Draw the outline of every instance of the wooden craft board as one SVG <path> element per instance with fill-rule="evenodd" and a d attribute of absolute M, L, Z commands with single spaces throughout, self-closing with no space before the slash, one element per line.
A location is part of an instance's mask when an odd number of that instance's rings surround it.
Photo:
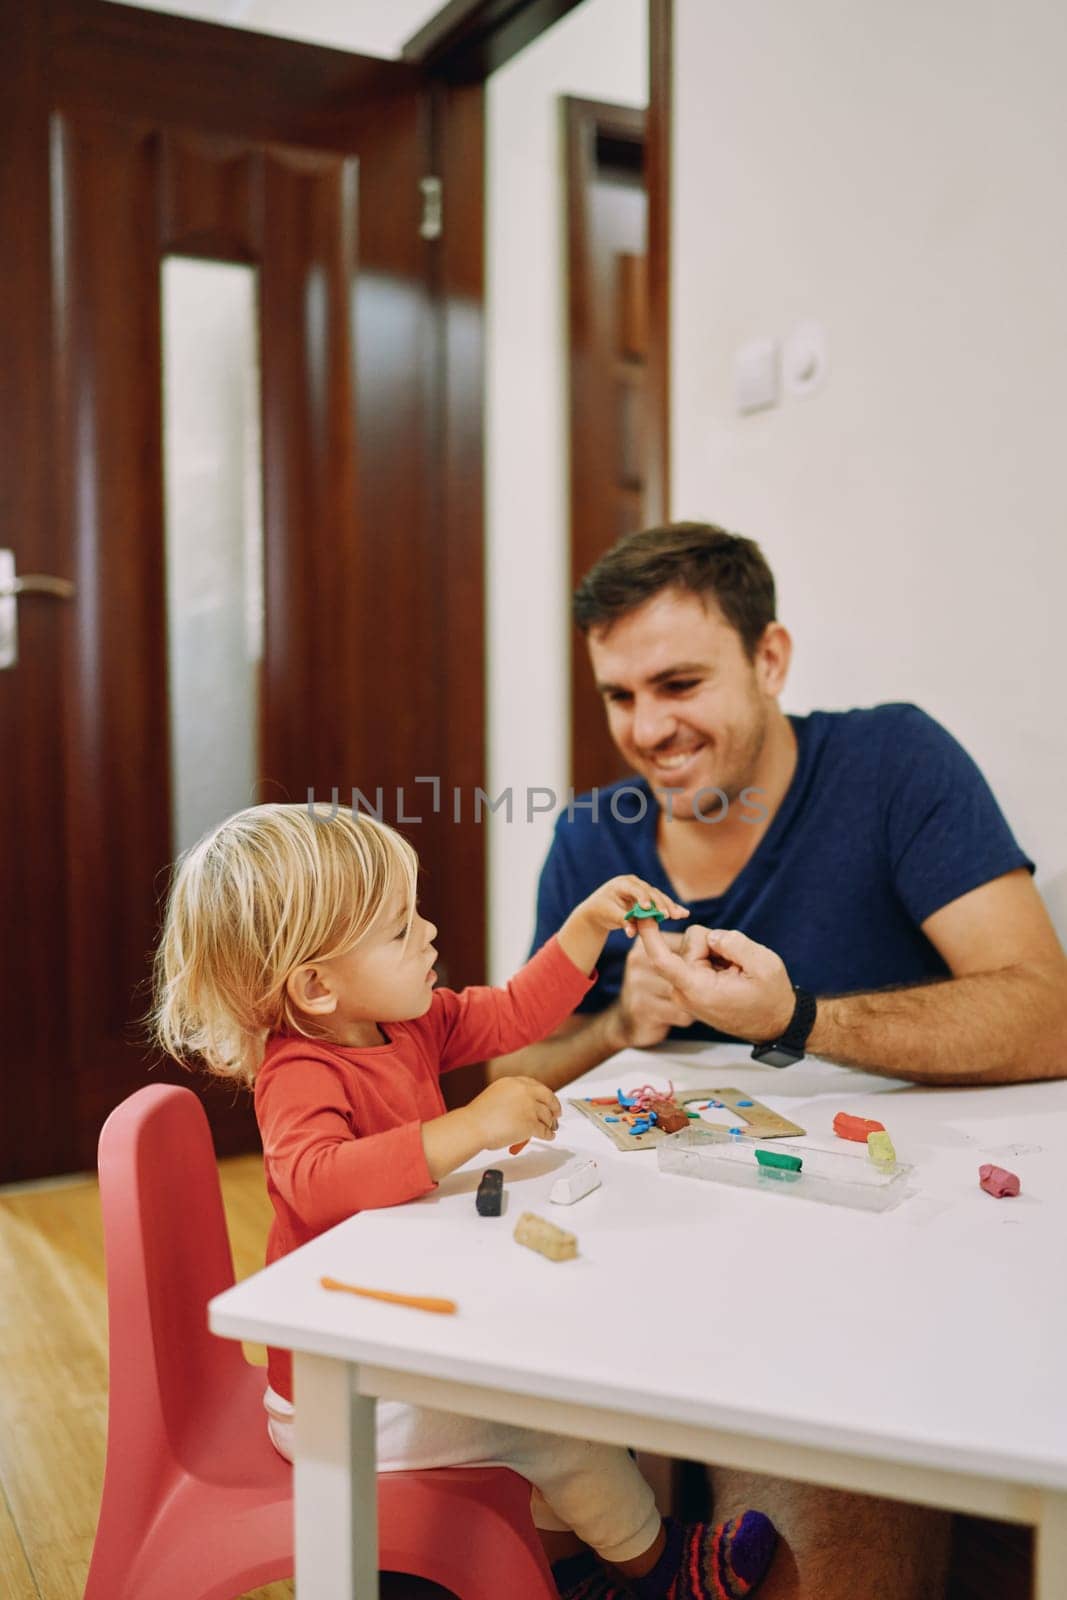
<path fill-rule="evenodd" d="M 741 1127 L 746 1135 L 764 1139 L 803 1136 L 806 1130 L 776 1113 L 743 1091 L 731 1088 L 696 1088 L 675 1091 L 672 1098 L 683 1109 L 695 1102 L 702 1104 L 713 1100 L 721 1102 L 723 1109 L 737 1119 L 734 1125 Z M 608 1122 L 607 1117 L 620 1114 L 619 1106 L 591 1104 L 589 1099 L 573 1098 L 569 1102 L 586 1115 L 620 1150 L 627 1151 L 654 1147 L 667 1136 L 657 1127 L 635 1136 L 624 1121 Z M 739 1102 L 748 1100 L 752 1103 L 743 1107 Z M 709 1126 L 708 1120 L 703 1120 L 702 1125 Z"/>

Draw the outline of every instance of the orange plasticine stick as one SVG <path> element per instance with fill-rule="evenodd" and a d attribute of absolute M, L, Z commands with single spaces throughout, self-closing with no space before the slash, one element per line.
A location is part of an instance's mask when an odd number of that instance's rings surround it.
<path fill-rule="evenodd" d="M 357 1296 L 364 1297 L 440 1314 L 455 1314 L 459 1308 L 454 1300 L 442 1298 L 416 1296 L 362 1287 L 346 1283 L 324 1275 L 320 1280 L 321 1287 L 328 1290 L 346 1292 Z"/>
<path fill-rule="evenodd" d="M 833 1131 L 838 1137 L 856 1142 L 865 1143 L 869 1134 L 877 1132 L 885 1132 L 884 1125 L 879 1121 L 866 1119 L 844 1112 L 838 1112 L 833 1119 Z"/>

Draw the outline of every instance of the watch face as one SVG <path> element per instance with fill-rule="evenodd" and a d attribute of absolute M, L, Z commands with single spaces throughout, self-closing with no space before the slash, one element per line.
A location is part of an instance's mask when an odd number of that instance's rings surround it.
<path fill-rule="evenodd" d="M 802 1053 L 777 1045 L 770 1045 L 752 1050 L 753 1059 L 776 1068 L 783 1068 L 793 1064 L 802 1058 Z"/>

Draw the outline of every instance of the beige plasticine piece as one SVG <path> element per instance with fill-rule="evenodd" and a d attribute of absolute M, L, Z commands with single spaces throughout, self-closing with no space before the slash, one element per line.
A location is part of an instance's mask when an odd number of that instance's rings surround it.
<path fill-rule="evenodd" d="M 543 1255 L 551 1261 L 561 1261 L 575 1258 L 577 1254 L 577 1240 L 575 1235 L 532 1213 L 526 1212 L 519 1218 L 514 1231 L 514 1237 L 517 1242 Z"/>
<path fill-rule="evenodd" d="M 880 1166 L 886 1166 L 895 1165 L 897 1159 L 895 1149 L 889 1136 L 885 1131 L 869 1133 L 867 1140 L 868 1153 L 871 1160 Z"/>

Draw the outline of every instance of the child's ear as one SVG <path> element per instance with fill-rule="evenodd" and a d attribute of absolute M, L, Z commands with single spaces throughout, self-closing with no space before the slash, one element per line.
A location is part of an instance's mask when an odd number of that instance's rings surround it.
<path fill-rule="evenodd" d="M 324 982 L 318 969 L 312 965 L 305 965 L 297 968 L 286 981 L 286 992 L 291 1002 L 304 1013 L 316 1015 L 327 1015 L 336 1010 L 337 998 Z"/>

